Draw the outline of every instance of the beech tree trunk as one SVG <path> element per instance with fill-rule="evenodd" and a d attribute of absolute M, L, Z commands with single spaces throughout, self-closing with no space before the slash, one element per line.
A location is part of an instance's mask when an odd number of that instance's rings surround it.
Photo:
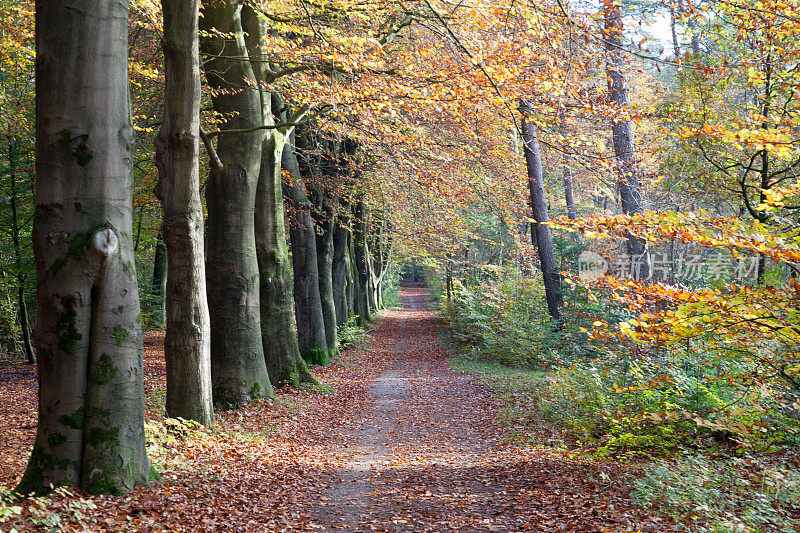
<path fill-rule="evenodd" d="M 282 193 L 281 160 L 286 138 L 287 129 L 283 127 L 265 130 L 261 153 L 261 163 L 255 201 L 255 237 L 259 276 L 260 306 L 260 323 L 264 355 L 270 379 L 274 386 L 290 385 L 296 387 L 302 382 L 319 384 L 300 355 L 294 312 L 291 269 L 285 233 L 284 212 Z M 255 12 L 251 6 L 245 5 L 242 11 L 242 21 L 245 32 L 245 40 L 255 77 L 260 86 L 261 124 L 274 126 L 273 109 L 280 110 L 283 106 L 281 99 L 267 89 L 264 83 L 269 80 L 264 43 L 267 32 L 266 20 Z M 282 112 L 282 118 L 287 118 L 288 113 Z"/>
<path fill-rule="evenodd" d="M 572 175 L 571 168 L 565 164 L 563 168 L 564 176 L 565 199 L 567 208 L 568 218 L 571 220 L 577 220 L 577 214 L 574 200 Z"/>
<path fill-rule="evenodd" d="M 351 223 L 347 231 L 346 254 L 346 264 L 348 267 L 347 277 L 348 281 L 345 290 L 345 295 L 348 311 L 348 320 L 352 317 L 357 316 L 355 305 L 355 296 L 357 280 L 357 274 L 355 266 L 354 251 L 354 240 Z"/>
<path fill-rule="evenodd" d="M 155 322 L 158 327 L 164 327 L 166 318 L 165 313 L 165 299 L 167 279 L 167 251 L 162 234 L 158 234 L 154 258 L 151 291 L 152 296 L 156 299 L 156 313 Z"/>
<path fill-rule="evenodd" d="M 367 219 L 368 213 L 362 198 L 357 198 L 353 219 L 353 247 L 355 271 L 358 282 L 354 287 L 354 303 L 356 312 L 360 317 L 359 323 L 363 325 L 372 320 L 372 309 L 370 299 L 372 276 L 367 235 Z"/>
<path fill-rule="evenodd" d="M 214 422 L 212 400 L 210 347 L 211 343 L 210 319 L 206 296 L 203 208 L 199 191 L 199 158 L 201 89 L 198 41 L 198 18 L 199 0 L 162 0 L 164 23 L 163 47 L 165 59 L 165 101 L 164 122 L 155 141 L 157 166 L 160 178 L 155 191 L 163 206 L 162 234 L 166 253 L 164 260 L 166 287 L 164 292 L 166 331 L 164 347 L 167 373 L 166 411 L 169 417 L 189 419 L 208 425 Z"/>
<path fill-rule="evenodd" d="M 339 353 L 337 329 L 337 319 L 333 285 L 333 265 L 334 247 L 333 243 L 336 219 L 332 203 L 337 200 L 329 197 L 320 191 L 318 195 L 319 199 L 317 207 L 318 216 L 316 216 L 316 242 L 320 296 L 328 351 L 331 356 Z"/>
<path fill-rule="evenodd" d="M 351 307 L 348 303 L 348 287 L 352 286 L 351 273 L 351 269 L 348 250 L 348 243 L 350 231 L 346 224 L 350 221 L 342 221 L 338 216 L 334 226 L 333 241 L 332 280 L 333 295 L 336 317 L 337 326 L 341 326 L 347 323 L 351 312 Z"/>
<path fill-rule="evenodd" d="M 201 38 L 200 47 L 206 58 L 205 72 L 212 92 L 213 109 L 227 119 L 220 126 L 222 130 L 215 152 L 210 142 L 205 142 L 211 153 L 211 176 L 208 182 L 206 195 L 208 214 L 207 241 L 207 288 L 211 322 L 211 365 L 214 402 L 221 406 L 237 407 L 259 397 L 268 397 L 274 394 L 267 371 L 262 340 L 260 309 L 260 289 L 255 234 L 255 200 L 261 163 L 264 129 L 246 133 L 224 130 L 247 130 L 262 125 L 262 109 L 260 92 L 256 86 L 247 82 L 255 79 L 244 40 L 241 19 L 241 4 L 234 0 L 221 0 L 205 6 L 200 25 L 205 32 L 215 30 L 215 36 Z"/>
<path fill-rule="evenodd" d="M 39 362 L 39 416 L 36 438 L 27 468 L 17 490 L 22 494 L 46 492 L 59 485 L 79 486 L 93 493 L 123 493 L 155 476 L 145 450 L 142 342 L 139 299 L 132 244 L 132 164 L 134 152 L 128 89 L 128 3 L 91 0 L 74 0 L 70 2 L 36 2 L 36 211 L 33 240 L 38 278 L 36 344 Z"/>
<path fill-rule="evenodd" d="M 612 135 L 618 174 L 618 184 L 623 214 L 631 215 L 644 212 L 639 182 L 631 120 L 627 115 L 628 99 L 628 91 L 624 75 L 625 61 L 622 45 L 623 23 L 619 5 L 612 0 L 604 0 L 604 37 L 607 54 L 606 70 L 608 82 L 609 98 L 618 115 L 612 118 Z M 631 259 L 631 268 L 635 279 L 647 279 L 649 275 L 649 263 L 646 255 L 647 249 L 645 241 L 630 234 L 627 241 L 627 251 Z"/>
<path fill-rule="evenodd" d="M 522 133 L 525 157 L 527 165 L 531 204 L 534 222 L 532 230 L 536 237 L 536 242 L 542 273 L 548 310 L 552 318 L 557 321 L 562 320 L 563 298 L 561 292 L 561 281 L 558 273 L 551 230 L 549 226 L 549 217 L 544 186 L 543 174 L 537 133 L 535 125 L 525 116 L 522 123 Z M 523 101 L 523 109 L 530 109 L 530 105 Z"/>
<path fill-rule="evenodd" d="M 328 365 L 329 361 L 328 347 L 320 292 L 318 264 L 314 223 L 310 213 L 312 205 L 306 194 L 305 186 L 301 177 L 294 144 L 290 142 L 284 146 L 282 164 L 292 178 L 292 183 L 285 188 L 286 197 L 292 209 L 292 223 L 290 227 L 290 236 L 294 277 L 294 295 L 298 340 L 301 356 L 310 364 Z"/>

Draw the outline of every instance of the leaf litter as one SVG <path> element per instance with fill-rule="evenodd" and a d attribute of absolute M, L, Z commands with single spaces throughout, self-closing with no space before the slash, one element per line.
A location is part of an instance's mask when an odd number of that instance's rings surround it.
<path fill-rule="evenodd" d="M 244 408 L 218 413 L 215 427 L 203 428 L 190 423 L 164 419 L 165 371 L 163 356 L 163 332 L 149 332 L 145 339 L 147 449 L 161 479 L 122 497 L 90 496 L 77 492 L 51 496 L 47 508 L 67 531 L 493 531 L 672 532 L 672 524 L 629 503 L 621 467 L 587 460 L 562 452 L 518 444 L 502 425 L 490 387 L 449 367 L 447 348 L 437 340 L 444 327 L 428 307 L 428 290 L 408 285 L 403 290 L 404 309 L 385 311 L 369 339 L 339 356 L 330 367 L 313 369 L 324 389 L 280 389 L 275 400 L 260 400 Z M 36 431 L 36 371 L 31 366 L 0 365 L 0 443 L 0 487 L 12 489 L 24 471 Z M 22 503 L 22 515 L 0 526 L 33 531 L 31 507 Z M 80 506 L 90 500 L 95 508 Z"/>

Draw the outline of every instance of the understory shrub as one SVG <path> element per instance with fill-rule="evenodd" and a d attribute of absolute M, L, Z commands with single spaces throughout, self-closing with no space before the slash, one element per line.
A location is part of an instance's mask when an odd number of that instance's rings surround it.
<path fill-rule="evenodd" d="M 87 512 L 96 509 L 95 503 L 90 499 L 85 499 L 77 495 L 65 487 L 55 487 L 53 491 L 53 497 L 41 496 L 32 496 L 22 499 L 17 494 L 0 487 L 0 531 L 8 531 L 12 533 L 31 529 L 54 532 L 67 531 L 87 531 L 93 529 L 96 519 Z"/>
<path fill-rule="evenodd" d="M 578 289 L 565 292 L 565 318 L 560 330 L 548 316 L 540 279 L 494 268 L 485 268 L 469 275 L 464 282 L 455 281 L 451 301 L 442 301 L 442 311 L 456 340 L 467 346 L 473 357 L 508 366 L 546 371 L 545 377 L 530 386 L 532 396 L 537 399 L 534 418 L 562 430 L 565 440 L 599 455 L 669 455 L 681 445 L 728 445 L 772 451 L 776 446 L 795 445 L 800 441 L 800 408 L 797 393 L 780 380 L 767 381 L 752 379 L 752 359 L 706 350 L 698 343 L 679 343 L 658 347 L 644 347 L 612 337 L 593 337 L 590 332 L 597 323 L 613 325 L 627 319 L 626 310 Z"/>
<path fill-rule="evenodd" d="M 633 488 L 632 499 L 643 507 L 655 507 L 684 524 L 689 531 L 716 533 L 762 533 L 782 531 L 797 531 L 800 526 L 797 513 L 800 509 L 800 473 L 795 465 L 778 462 L 770 463 L 752 456 L 712 459 L 700 456 L 687 455 L 671 461 L 661 461 L 645 467 L 644 474 L 631 480 Z"/>
<path fill-rule="evenodd" d="M 739 383 L 712 379 L 716 371 L 698 363 L 653 361 L 645 359 L 635 362 L 608 355 L 603 358 L 564 367 L 547 374 L 537 394 L 542 419 L 564 430 L 568 440 L 593 450 L 598 455 L 626 455 L 633 454 L 666 455 L 681 445 L 711 445 L 719 443 L 769 451 L 777 444 L 787 445 L 800 431 L 800 422 L 786 413 L 779 395 L 767 391 L 761 386 L 743 386 Z"/>
<path fill-rule="evenodd" d="M 456 339 L 471 346 L 474 354 L 505 365 L 540 369 L 555 368 L 598 355 L 599 347 L 585 332 L 586 326 L 590 327 L 591 319 L 601 309 L 588 309 L 587 301 L 574 298 L 567 302 L 563 324 L 558 324 L 551 320 L 547 312 L 541 280 L 520 275 L 514 271 L 488 270 L 474 275 L 464 283 L 454 279 L 454 290 L 450 301 L 443 300 L 442 311 Z"/>

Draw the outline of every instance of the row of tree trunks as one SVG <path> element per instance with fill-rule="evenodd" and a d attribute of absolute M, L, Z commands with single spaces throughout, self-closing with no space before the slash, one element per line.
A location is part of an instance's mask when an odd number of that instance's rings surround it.
<path fill-rule="evenodd" d="M 255 79 L 245 43 L 239 2 L 226 0 L 205 5 L 201 22 L 201 50 L 206 57 L 205 72 L 212 94 L 213 109 L 221 116 L 228 117 L 221 127 L 226 130 L 242 130 L 246 132 L 226 133 L 219 135 L 215 153 L 211 158 L 211 175 L 207 184 L 207 260 L 208 302 L 211 315 L 211 358 L 213 394 L 215 403 L 228 406 L 238 406 L 258 397 L 274 395 L 267 371 L 261 334 L 259 273 L 255 241 L 255 200 L 261 164 L 264 130 L 252 130 L 262 125 L 262 107 L 260 91 L 245 81 Z"/>
<path fill-rule="evenodd" d="M 315 382 L 301 356 L 308 327 L 295 331 L 288 252 L 284 234 L 281 165 L 301 181 L 294 143 L 286 143 L 291 127 L 273 124 L 273 95 L 265 89 L 268 71 L 258 43 L 265 41 L 266 25 L 251 8 L 233 0 L 208 5 L 198 24 L 198 0 L 163 0 L 166 85 L 165 119 L 155 143 L 160 180 L 155 192 L 163 204 L 163 245 L 154 282 L 166 295 L 167 414 L 212 423 L 214 402 L 223 407 L 238 406 L 256 397 L 273 395 L 272 384 Z M 127 86 L 127 3 L 101 3 L 79 0 L 79 6 L 37 5 L 37 186 L 34 243 L 38 280 L 39 425 L 31 459 L 19 487 L 20 493 L 44 492 L 59 484 L 79 485 L 92 492 L 124 492 L 155 477 L 145 453 L 142 342 L 138 290 L 133 260 L 131 175 L 133 142 Z M 297 324 L 315 323 L 322 335 L 309 359 L 322 364 L 336 348 L 337 295 L 343 323 L 356 312 L 356 284 L 349 267 L 360 252 L 369 274 L 362 286 L 365 318 L 380 305 L 380 297 L 367 297 L 367 288 L 377 294 L 390 257 L 380 234 L 375 244 L 376 260 L 369 254 L 366 223 L 355 240 L 349 225 L 337 223 L 335 197 L 323 197 L 318 239 L 305 190 L 289 186 L 286 192 L 299 209 L 301 224 L 293 227 L 295 291 L 304 289 L 304 276 L 310 281 L 309 300 L 296 305 Z M 215 112 L 226 118 L 215 142 L 201 131 L 199 120 L 200 90 L 199 49 L 206 55 L 206 72 Z M 199 138 L 209 152 L 211 175 L 207 185 L 208 233 L 204 252 L 202 208 L 199 193 Z M 299 308 L 305 304 L 316 315 L 307 321 Z M 198 29 L 204 36 L 198 47 Z"/>
<path fill-rule="evenodd" d="M 292 142 L 286 144 L 283 153 L 283 166 L 289 176 L 290 181 L 285 184 L 284 194 L 291 211 L 290 237 L 294 275 L 294 296 L 299 346 L 301 355 L 308 363 L 324 365 L 328 364 L 330 356 L 327 341 L 320 289 L 315 226 L 311 213 L 313 205 L 307 194 L 297 157 L 296 140 L 298 135 L 292 134 Z"/>

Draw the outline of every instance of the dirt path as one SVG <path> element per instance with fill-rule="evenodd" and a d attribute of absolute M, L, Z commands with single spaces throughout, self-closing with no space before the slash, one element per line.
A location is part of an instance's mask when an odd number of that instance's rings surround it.
<path fill-rule="evenodd" d="M 388 359 L 386 369 L 369 388 L 370 406 L 333 447 L 339 458 L 335 472 L 326 479 L 316 501 L 311 502 L 311 527 L 327 530 L 362 531 L 610 531 L 660 530 L 638 512 L 617 508 L 591 478 L 600 478 L 593 466 L 523 449 L 506 442 L 489 390 L 471 378 L 448 368 L 446 351 L 439 341 L 440 328 L 434 313 L 430 311 L 428 290 L 417 287 L 404 287 L 402 310 L 386 312 L 370 347 Z"/>
<path fill-rule="evenodd" d="M 217 426 L 175 437 L 163 425 L 164 372 L 163 333 L 149 332 L 145 344 L 145 363 L 149 454 L 162 479 L 125 496 L 92 498 L 96 509 L 75 513 L 69 505 L 85 505 L 81 499 L 55 498 L 49 509 L 74 531 L 188 532 L 245 531 L 259 532 L 288 531 L 532 531 L 665 532 L 669 527 L 626 502 L 624 488 L 607 463 L 589 463 L 561 453 L 506 442 L 507 428 L 501 427 L 493 392 L 473 378 L 449 369 L 447 349 L 438 341 L 442 330 L 425 288 L 403 287 L 403 309 L 384 312 L 368 343 L 348 351 L 330 367 L 314 369 L 327 391 L 282 389 L 275 400 L 259 400 L 241 409 L 217 413 Z M 25 468 L 36 427 L 36 373 L 17 364 L 0 369 L 0 487 L 13 488 Z M 20 532 L 37 530 L 25 516 L 0 525 L 0 532 L 15 526 Z"/>

